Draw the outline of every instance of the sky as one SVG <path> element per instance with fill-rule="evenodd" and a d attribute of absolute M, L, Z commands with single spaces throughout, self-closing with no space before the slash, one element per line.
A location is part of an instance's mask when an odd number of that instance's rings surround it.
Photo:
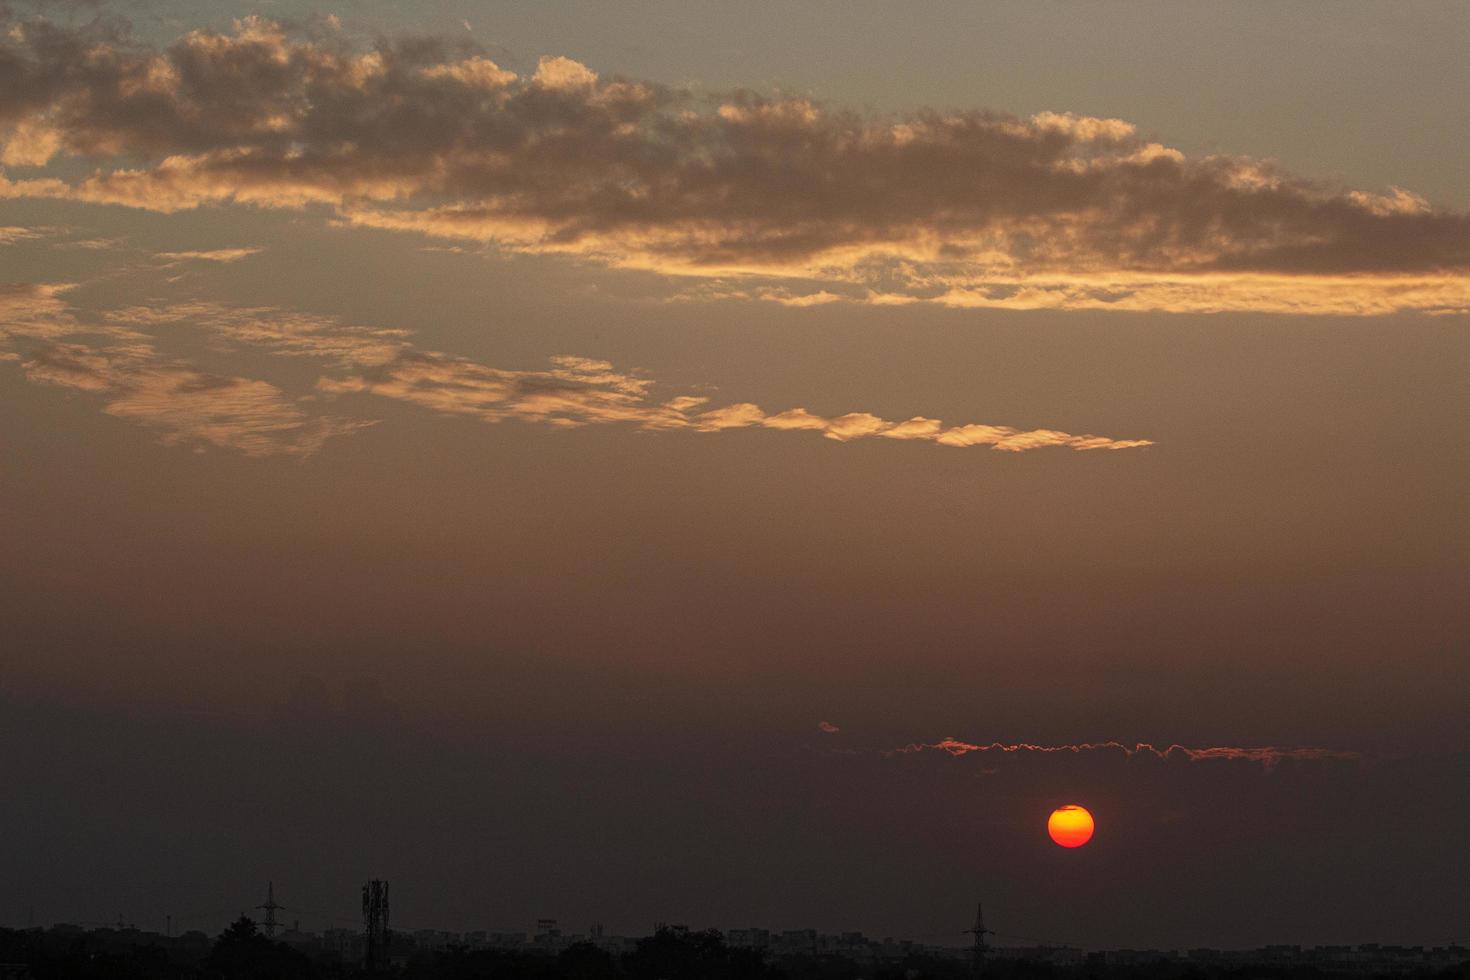
<path fill-rule="evenodd" d="M 1002 944 L 1040 939 L 1096 947 L 1460 941 L 1466 935 L 1470 536 L 1464 476 L 1470 469 L 1470 196 L 1463 131 L 1470 19 L 1459 4 L 751 4 L 130 2 L 0 6 L 0 820 L 0 923 L 116 920 L 212 930 L 263 898 L 265 880 L 305 927 L 353 924 L 355 888 L 373 875 L 391 879 L 398 925 L 519 930 L 544 917 L 642 935 L 656 922 L 849 930 L 959 944 L 979 899 Z M 1046 816 L 1064 803 L 1093 811 L 1097 836 L 1074 851 L 1046 839 Z"/>

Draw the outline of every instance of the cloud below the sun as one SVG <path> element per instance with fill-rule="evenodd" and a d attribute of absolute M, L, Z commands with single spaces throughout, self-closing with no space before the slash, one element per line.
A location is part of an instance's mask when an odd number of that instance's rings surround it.
<path fill-rule="evenodd" d="M 1265 746 L 1223 746 L 1189 747 L 1178 744 L 1171 744 L 1161 748 L 1149 743 L 1128 744 L 1115 741 L 1057 744 L 1011 743 L 970 743 L 950 736 L 933 743 L 910 743 L 899 748 L 881 751 L 882 756 L 889 757 L 938 752 L 955 758 L 968 756 L 1063 755 L 1078 756 L 1099 753 L 1160 761 L 1181 760 L 1192 762 L 1230 761 L 1256 763 L 1270 770 L 1284 762 L 1357 762 L 1364 758 L 1360 752 L 1305 746 L 1287 747 Z"/>
<path fill-rule="evenodd" d="M 230 203 L 280 209 L 325 208 L 343 222 L 660 272 L 719 287 L 688 297 L 766 299 L 798 306 L 829 302 L 932 303 L 955 307 L 1324 314 L 1463 313 L 1470 309 L 1470 219 L 1396 187 L 1382 194 L 1344 189 L 1241 156 L 1189 157 L 1141 134 L 1128 122 L 1048 111 L 1024 118 L 994 112 L 918 109 L 891 117 L 856 113 L 807 100 L 739 91 L 710 96 L 633 79 L 607 78 L 568 58 L 544 57 L 534 72 L 518 76 L 460 41 L 413 38 L 356 48 L 326 21 L 296 31 L 262 18 L 241 19 L 229 34 L 195 30 L 164 49 L 143 44 L 109 19 L 74 28 L 10 14 L 0 24 L 0 196 L 79 200 L 166 212 Z"/>

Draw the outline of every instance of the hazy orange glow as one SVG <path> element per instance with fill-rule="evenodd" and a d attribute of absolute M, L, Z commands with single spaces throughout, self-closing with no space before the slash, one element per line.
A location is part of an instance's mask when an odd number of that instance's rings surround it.
<path fill-rule="evenodd" d="M 1089 811 L 1079 805 L 1065 805 L 1054 810 L 1048 820 L 1048 833 L 1053 841 L 1062 847 L 1073 848 L 1082 846 L 1090 840 L 1094 832 L 1094 820 Z"/>

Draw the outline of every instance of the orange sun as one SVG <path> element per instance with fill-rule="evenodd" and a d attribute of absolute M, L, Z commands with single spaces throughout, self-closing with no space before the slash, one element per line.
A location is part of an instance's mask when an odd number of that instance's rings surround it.
<path fill-rule="evenodd" d="M 1068 848 L 1075 848 L 1084 845 L 1092 838 L 1094 831 L 1094 820 L 1089 811 L 1082 806 L 1069 804 L 1060 807 L 1053 811 L 1048 820 L 1047 827 L 1051 839 L 1058 845 Z"/>

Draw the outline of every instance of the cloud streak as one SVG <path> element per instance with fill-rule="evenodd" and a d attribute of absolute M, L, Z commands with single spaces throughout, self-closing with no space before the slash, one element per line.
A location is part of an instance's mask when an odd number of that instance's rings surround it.
<path fill-rule="evenodd" d="M 15 226 L 0 226 L 0 246 L 13 244 L 41 237 L 41 233 L 33 229 Z"/>
<path fill-rule="evenodd" d="M 533 74 L 518 77 L 461 40 L 410 39 L 359 50 L 328 30 L 296 35 L 268 20 L 248 17 L 226 35 L 196 30 L 165 49 L 150 48 L 103 22 L 77 29 L 8 17 L 0 28 L 0 192 L 0 196 L 62 198 L 168 211 L 229 202 L 275 208 L 325 206 L 350 223 L 688 276 L 754 282 L 749 295 L 793 304 L 927 302 L 959 307 L 1375 314 L 1403 311 L 1446 314 L 1470 311 L 1470 215 L 1439 209 L 1402 188 L 1379 194 L 1336 188 L 1242 156 L 1190 157 L 1144 137 L 1125 121 L 1046 112 L 1026 118 L 981 111 L 864 115 L 803 100 L 734 92 L 712 98 L 625 78 L 605 78 L 569 58 L 544 57 Z M 89 176 L 64 178 L 43 168 L 66 159 L 92 162 Z"/>
<path fill-rule="evenodd" d="M 163 444 L 228 449 L 252 456 L 288 455 L 309 456 L 318 451 L 327 439 L 372 424 L 367 421 L 308 415 L 295 400 L 267 381 L 207 373 L 160 355 L 151 345 L 138 343 L 95 346 L 76 343 L 52 343 L 21 364 L 31 381 L 105 396 L 104 413 L 158 430 Z"/>
<path fill-rule="evenodd" d="M 871 438 L 923 441 L 950 447 L 982 446 L 1009 453 L 1047 447 L 1061 447 L 1079 451 L 1134 449 L 1154 444 L 1149 440 L 1077 435 L 1050 429 L 1021 430 L 1009 426 L 982 424 L 949 425 L 923 416 L 895 422 L 862 411 L 827 417 L 798 407 L 771 415 L 753 403 L 737 403 L 706 410 L 707 397 L 683 396 L 661 401 L 649 397 L 653 381 L 617 370 L 610 362 L 570 356 L 552 358 L 552 367 L 542 370 L 504 370 L 437 353 L 406 350 L 391 362 L 347 378 L 322 378 L 317 387 L 331 394 L 364 393 L 411 403 L 441 414 L 467 416 L 491 423 L 514 419 L 565 428 L 618 423 L 649 431 L 717 432 L 747 428 L 812 432 L 839 442 Z"/>
<path fill-rule="evenodd" d="M 41 339 L 61 337 L 84 329 L 77 323 L 63 294 L 75 287 L 70 283 L 18 283 L 14 284 L 0 284 L 0 345 L 23 338 Z"/>
<path fill-rule="evenodd" d="M 1126 744 L 1115 741 L 1050 745 L 1027 743 L 969 743 L 950 736 L 933 743 L 913 743 L 880 753 L 886 757 L 939 752 L 957 758 L 973 754 L 1022 755 L 1067 755 L 1078 756 L 1097 753 L 1119 755 L 1130 759 L 1136 757 L 1161 761 L 1184 760 L 1192 763 L 1216 761 L 1240 761 L 1260 764 L 1269 770 L 1284 762 L 1362 761 L 1362 753 L 1316 747 L 1244 747 L 1228 746 L 1190 747 L 1174 744 L 1161 748 L 1149 743 Z"/>
<path fill-rule="evenodd" d="M 203 250 L 169 251 L 155 253 L 155 257 L 165 260 L 171 264 L 186 261 L 201 261 L 218 264 L 231 264 L 260 253 L 263 249 L 255 247 L 235 248 Z"/>
<path fill-rule="evenodd" d="M 653 379 L 602 360 L 570 355 L 552 357 L 548 367 L 533 370 L 500 368 L 414 346 L 407 331 L 346 324 L 334 317 L 263 307 L 238 307 L 203 301 L 120 308 L 84 323 L 64 298 L 70 284 L 0 286 L 0 354 L 26 353 L 21 366 L 31 381 L 107 396 L 104 412 L 161 430 L 165 442 L 232 449 L 252 455 L 311 455 L 333 436 L 351 433 L 372 421 L 315 414 L 311 403 L 327 397 L 368 395 L 417 406 L 439 415 L 471 418 L 490 423 L 512 420 L 560 428 L 616 424 L 653 432 L 717 433 L 735 429 L 811 432 L 840 443 L 871 438 L 927 442 L 952 448 L 983 447 L 1009 453 L 1052 447 L 1078 451 L 1135 449 L 1152 445 L 1151 441 L 978 423 L 950 425 L 922 415 L 898 422 L 860 411 L 827 417 L 799 407 L 771 414 L 747 401 L 710 408 L 708 396 L 659 396 Z M 195 347 L 201 342 L 214 349 L 253 348 L 284 358 L 313 359 L 324 366 L 312 389 L 293 395 L 266 381 L 204 372 L 164 346 Z"/>
<path fill-rule="evenodd" d="M 329 439 L 373 423 L 308 412 L 301 400 L 262 380 L 202 371 L 183 358 L 159 351 L 156 339 L 137 327 L 146 325 L 139 316 L 94 323 L 81 320 L 64 297 L 73 284 L 26 284 L 0 286 L 0 360 L 18 363 L 28 381 L 102 397 L 104 413 L 156 430 L 164 444 L 230 450 L 253 456 L 287 455 L 310 456 Z"/>

